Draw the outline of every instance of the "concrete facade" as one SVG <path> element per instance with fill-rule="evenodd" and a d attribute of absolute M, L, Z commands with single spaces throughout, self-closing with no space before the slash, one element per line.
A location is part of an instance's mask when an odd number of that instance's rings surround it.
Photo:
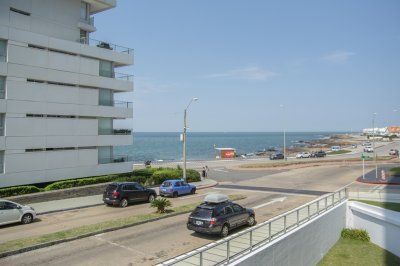
<path fill-rule="evenodd" d="M 128 75 L 116 75 L 114 68 L 133 65 L 133 54 L 131 48 L 119 53 L 117 46 L 101 42 L 90 42 L 89 33 L 95 31 L 93 14 L 116 7 L 116 2 L 111 0 L 56 0 L 52 1 L 32 0 L 7 0 L 0 3 L 0 187 L 53 181 L 72 178 L 126 172 L 132 170 L 132 164 L 126 156 L 114 156 L 112 146 L 132 144 L 131 129 L 116 130 L 112 127 L 114 119 L 127 119 L 133 116 L 132 103 L 114 102 L 114 94 L 133 91 L 132 77 Z"/>
<path fill-rule="evenodd" d="M 348 207 L 347 220 L 347 227 L 367 230 L 373 243 L 387 250 L 400 257 L 400 213 L 393 211 L 358 202 L 350 202 Z"/>
<path fill-rule="evenodd" d="M 252 252 L 229 264 L 234 265 L 246 266 L 251 265 L 270 265 L 274 266 L 283 265 L 293 265 L 302 266 L 316 265 L 340 238 L 341 231 L 346 225 L 346 211 L 347 201 L 336 206 L 325 213 L 319 216 L 315 219 L 301 226 L 266 245 Z"/>

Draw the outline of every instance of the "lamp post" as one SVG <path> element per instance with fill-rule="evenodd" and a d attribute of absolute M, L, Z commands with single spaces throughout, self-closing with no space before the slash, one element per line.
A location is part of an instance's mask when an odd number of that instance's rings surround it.
<path fill-rule="evenodd" d="M 186 173 L 186 132 L 187 128 L 186 123 L 187 111 L 189 107 L 193 101 L 197 101 L 199 99 L 197 98 L 192 98 L 187 106 L 184 110 L 184 119 L 183 136 L 183 158 L 184 162 L 183 167 L 183 179 L 186 183 L 187 180 Z"/>
<path fill-rule="evenodd" d="M 377 169 L 376 153 L 375 150 L 375 118 L 377 113 L 373 113 L 372 123 L 373 137 L 373 154 L 375 166 L 376 174 L 376 179 L 378 178 Z"/>
<path fill-rule="evenodd" d="M 285 162 L 287 160 L 286 153 L 286 137 L 285 120 L 285 111 L 284 106 L 282 103 L 280 106 L 283 110 L 283 117 L 284 115 L 283 122 L 283 152 Z"/>

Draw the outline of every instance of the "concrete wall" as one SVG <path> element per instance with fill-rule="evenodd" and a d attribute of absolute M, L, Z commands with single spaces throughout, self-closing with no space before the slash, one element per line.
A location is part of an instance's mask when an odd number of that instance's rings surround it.
<path fill-rule="evenodd" d="M 290 265 L 303 266 L 316 265 L 332 247 L 340 237 L 341 230 L 346 226 L 346 200 L 324 214 L 277 239 L 250 254 L 243 257 L 239 260 L 231 263 L 230 265 L 239 265 L 244 266 L 255 265 L 271 265 L 275 266 L 282 265 Z"/>
<path fill-rule="evenodd" d="M 371 242 L 387 250 L 400 257 L 400 213 L 358 202 L 349 202 L 348 206 L 347 221 L 347 227 L 367 230 L 371 238 Z"/>

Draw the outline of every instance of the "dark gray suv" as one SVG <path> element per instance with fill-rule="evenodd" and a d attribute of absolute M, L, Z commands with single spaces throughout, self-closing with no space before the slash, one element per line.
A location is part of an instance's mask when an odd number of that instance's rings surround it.
<path fill-rule="evenodd" d="M 208 234 L 218 234 L 222 237 L 226 237 L 229 233 L 229 231 L 240 226 L 245 225 L 252 226 L 256 223 L 254 209 L 244 208 L 238 204 L 227 200 L 217 202 L 205 202 L 197 207 L 189 216 L 187 224 L 187 228 L 196 232 Z"/>
<path fill-rule="evenodd" d="M 153 189 L 143 187 L 141 184 L 134 182 L 117 182 L 109 184 L 103 193 L 103 202 L 109 205 L 114 205 L 122 207 L 126 207 L 129 203 L 136 202 L 143 202 L 147 201 L 149 202 L 153 201 L 156 197 L 156 191 Z"/>

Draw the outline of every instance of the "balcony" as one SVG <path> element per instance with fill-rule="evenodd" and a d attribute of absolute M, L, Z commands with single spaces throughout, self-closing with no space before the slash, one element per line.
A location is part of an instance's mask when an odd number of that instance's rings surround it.
<path fill-rule="evenodd" d="M 132 75 L 121 73 L 116 72 L 112 71 L 105 71 L 101 70 L 99 74 L 100 76 L 105 77 L 114 78 L 120 80 L 133 81 L 133 75 Z"/>
<path fill-rule="evenodd" d="M 132 54 L 134 53 L 134 49 L 129 48 L 121 46 L 111 43 L 97 40 L 89 38 L 83 37 L 82 36 L 79 40 L 79 41 L 81 44 L 85 44 L 93 46 L 97 46 L 97 47 L 109 50 L 113 50 L 113 51 L 121 53 Z"/>
<path fill-rule="evenodd" d="M 98 158 L 98 163 L 101 164 L 117 163 L 132 162 L 133 160 L 134 159 L 130 156 L 126 155 L 115 155 L 115 156 L 108 158 Z"/>
<path fill-rule="evenodd" d="M 89 19 L 83 19 L 82 17 L 78 23 L 78 28 L 79 28 L 88 32 L 92 32 L 96 31 L 96 29 L 94 25 L 94 17 L 90 17 Z"/>
<path fill-rule="evenodd" d="M 105 101 L 100 101 L 99 105 L 102 106 L 108 106 L 112 107 L 121 108 L 131 109 L 133 108 L 133 104 L 132 102 L 118 101 L 114 100 L 114 101 L 103 100 Z M 1 97 L 1 90 L 0 92 L 0 99 Z"/>
<path fill-rule="evenodd" d="M 131 135 L 132 133 L 132 129 L 100 129 L 99 127 L 98 134 L 101 135 Z"/>

